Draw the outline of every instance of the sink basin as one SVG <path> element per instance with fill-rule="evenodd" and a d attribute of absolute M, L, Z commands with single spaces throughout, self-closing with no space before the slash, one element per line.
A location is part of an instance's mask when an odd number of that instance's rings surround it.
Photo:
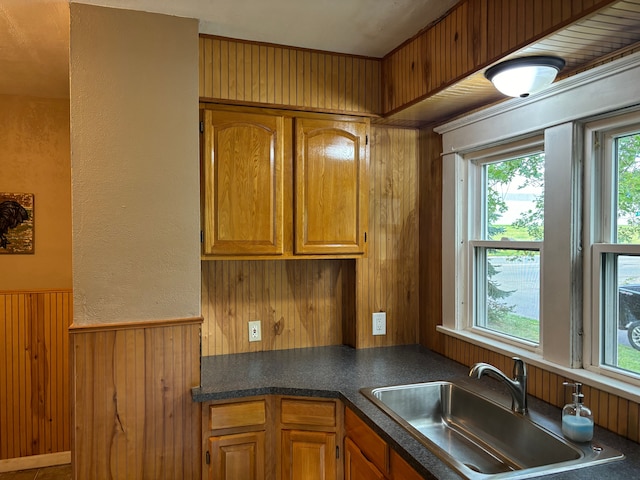
<path fill-rule="evenodd" d="M 482 396 L 456 384 L 444 381 L 364 389 L 360 391 L 375 404 L 405 428 L 435 454 L 467 479 L 518 479 L 565 471 L 624 458 L 620 452 L 594 442 L 573 443 L 533 422 L 530 418 L 516 413 Z"/>

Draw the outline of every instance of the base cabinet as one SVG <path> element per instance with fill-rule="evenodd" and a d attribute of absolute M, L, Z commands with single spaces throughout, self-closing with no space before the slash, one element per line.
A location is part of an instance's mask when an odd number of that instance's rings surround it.
<path fill-rule="evenodd" d="M 216 401 L 204 404 L 202 421 L 203 451 L 202 478 L 209 480 L 343 480 L 343 465 L 341 451 L 344 408 L 339 400 L 267 395 L 235 401 Z"/>
<path fill-rule="evenodd" d="M 435 477 L 419 475 L 408 463 L 386 444 L 384 440 L 380 437 L 351 410 L 347 408 L 344 415 L 346 437 L 345 438 L 345 480 L 422 480 Z"/>
<path fill-rule="evenodd" d="M 342 431 L 342 405 L 336 400 L 311 399 L 284 397 L 278 397 L 279 412 L 278 427 L 280 434 L 280 461 L 278 467 L 278 479 L 283 480 L 340 480 L 342 476 L 342 462 L 337 460 L 341 458 L 338 446 L 338 437 Z"/>
<path fill-rule="evenodd" d="M 282 480 L 295 480 L 299 479 L 312 480 L 336 480 L 336 433 L 324 432 L 289 430 L 282 430 L 282 456 L 281 460 Z"/>
<path fill-rule="evenodd" d="M 433 476 L 419 474 L 354 412 L 344 407 L 339 400 L 268 395 L 234 401 L 217 401 L 204 404 L 202 424 L 204 458 L 201 478 L 210 480 L 423 480 Z"/>
<path fill-rule="evenodd" d="M 268 423 L 269 400 L 265 398 L 253 398 L 242 401 L 232 402 L 214 402 L 205 405 L 203 412 L 203 420 L 204 458 L 202 478 L 210 480 L 235 480 L 239 479 L 254 480 L 267 480 L 271 478 L 267 473 L 266 449 L 269 421 Z"/>
<path fill-rule="evenodd" d="M 254 480 L 265 480 L 265 436 L 264 432 L 250 432 L 239 434 L 209 437 L 209 449 L 210 457 L 209 480 L 235 480 L 239 479 Z"/>
<path fill-rule="evenodd" d="M 345 440 L 345 480 L 385 480 L 385 477 L 375 465 L 367 459 L 354 442 L 348 437 Z"/>

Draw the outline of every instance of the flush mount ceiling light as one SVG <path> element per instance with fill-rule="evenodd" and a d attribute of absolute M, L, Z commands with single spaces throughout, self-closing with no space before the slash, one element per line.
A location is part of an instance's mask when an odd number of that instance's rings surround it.
<path fill-rule="evenodd" d="M 493 66 L 486 70 L 485 77 L 492 82 L 499 91 L 506 95 L 514 97 L 526 97 L 543 89 L 550 85 L 555 79 L 557 74 L 565 65 L 565 61 L 559 57 L 547 56 L 530 56 L 505 61 Z"/>

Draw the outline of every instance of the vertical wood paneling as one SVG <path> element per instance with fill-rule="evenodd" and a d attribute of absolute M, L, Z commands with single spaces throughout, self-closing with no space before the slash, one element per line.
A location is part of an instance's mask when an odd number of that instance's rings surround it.
<path fill-rule="evenodd" d="M 0 366 L 0 455 L 0 459 L 6 459 L 70 451 L 69 364 L 67 329 L 71 322 L 72 308 L 72 295 L 69 290 L 59 291 L 21 292 L 0 292 Z"/>
<path fill-rule="evenodd" d="M 73 471 L 76 479 L 94 478 L 135 479 L 151 478 L 166 479 L 200 477 L 200 404 L 191 401 L 191 388 L 199 384 L 199 343 L 200 321 L 196 320 L 163 325 L 161 321 L 149 327 L 141 324 L 116 328 L 105 326 L 94 329 L 71 329 L 71 342 L 73 366 L 72 384 L 74 399 Z"/>
<path fill-rule="evenodd" d="M 420 263 L 420 298 L 422 298 L 420 316 L 420 343 L 435 351 L 443 352 L 443 335 L 436 331 L 436 326 L 442 322 L 442 190 L 442 159 L 440 155 L 442 149 L 441 136 L 430 130 L 421 130 L 420 135 L 420 168 L 419 172 L 420 190 L 420 218 L 419 225 L 420 251 L 419 255 Z"/>
<path fill-rule="evenodd" d="M 357 335 L 355 346 L 358 348 L 417 343 L 417 321 L 419 312 L 418 283 L 418 132 L 414 130 L 373 126 L 371 130 L 371 140 L 369 228 L 369 254 L 367 258 L 355 260 L 358 280 L 356 293 Z M 383 336 L 372 336 L 371 314 L 384 310 L 387 314 L 387 334 Z"/>
<path fill-rule="evenodd" d="M 244 41 L 203 35 L 199 40 L 200 85 L 199 93 L 202 100 L 230 101 L 292 107 L 304 110 L 327 111 L 345 113 L 376 114 L 380 112 L 380 59 L 328 53 L 283 46 L 258 44 Z"/>
<path fill-rule="evenodd" d="M 396 111 L 445 87 L 483 68 L 504 56 L 586 15 L 615 1 L 611 0 L 576 0 L 572 2 L 551 0 L 466 0 L 459 3 L 440 21 L 385 56 L 381 62 L 383 85 L 381 106 L 384 114 Z M 415 76 L 414 72 L 422 72 L 420 77 Z M 422 48 L 416 49 L 415 44 L 421 44 Z M 414 83 L 419 77 L 419 85 Z"/>
<path fill-rule="evenodd" d="M 332 345 L 342 344 L 342 324 L 348 302 L 343 305 L 343 270 L 349 270 L 348 275 L 353 276 L 353 261 L 344 260 L 246 261 L 203 261 L 202 274 L 203 295 L 202 300 L 202 312 L 205 319 L 202 331 L 202 355 L 211 355 Z M 262 320 L 262 342 L 248 342 L 248 321 Z"/>

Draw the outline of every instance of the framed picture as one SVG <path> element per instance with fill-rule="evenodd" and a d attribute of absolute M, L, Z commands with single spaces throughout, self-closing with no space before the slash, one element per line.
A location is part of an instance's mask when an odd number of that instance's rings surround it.
<path fill-rule="evenodd" d="M 34 195 L 26 193 L 4 193 L 0 192 L 0 255 L 5 254 L 30 254 L 34 253 Z"/>

